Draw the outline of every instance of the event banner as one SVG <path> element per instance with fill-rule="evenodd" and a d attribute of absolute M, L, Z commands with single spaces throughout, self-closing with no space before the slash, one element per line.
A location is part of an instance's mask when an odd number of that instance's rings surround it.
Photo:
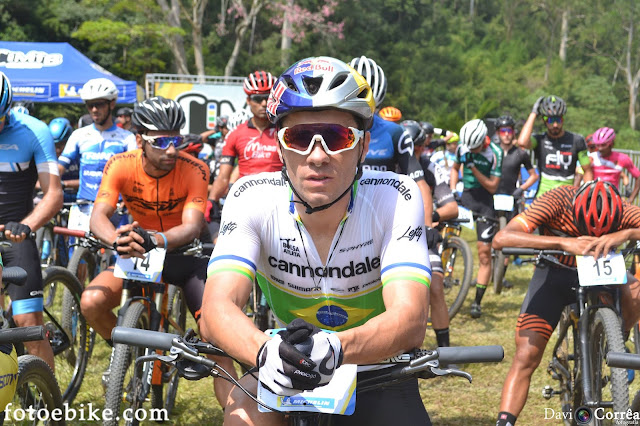
<path fill-rule="evenodd" d="M 230 116 L 238 110 L 247 108 L 246 99 L 242 84 L 234 83 L 209 83 L 205 84 L 169 82 L 154 82 L 154 94 L 176 100 L 184 109 L 187 123 L 182 133 L 201 133 L 215 128 L 216 118 L 220 116 Z"/>

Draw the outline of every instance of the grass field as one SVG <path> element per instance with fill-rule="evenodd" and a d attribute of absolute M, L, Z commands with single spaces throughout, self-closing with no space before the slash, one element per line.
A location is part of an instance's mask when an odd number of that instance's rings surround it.
<path fill-rule="evenodd" d="M 468 315 L 471 301 L 475 295 L 475 289 L 471 289 L 464 306 L 451 323 L 451 343 L 455 346 L 486 345 L 493 344 L 503 345 L 505 352 L 503 363 L 461 366 L 473 376 L 473 383 L 469 384 L 464 378 L 452 377 L 421 381 L 420 388 L 424 403 L 435 425 L 491 425 L 495 423 L 500 401 L 501 389 L 514 353 L 514 330 L 521 303 L 524 297 L 533 270 L 533 266 L 512 267 L 508 269 L 506 278 L 515 284 L 513 288 L 505 290 L 501 295 L 494 295 L 492 288 L 488 289 L 483 301 L 483 316 L 475 320 Z M 181 380 L 174 414 L 170 417 L 171 424 L 184 425 L 202 424 L 211 425 L 222 424 L 222 412 L 213 395 L 211 378 L 195 382 Z M 546 371 L 550 356 L 548 349 L 540 367 L 534 374 L 527 404 L 518 419 L 518 425 L 551 425 L 562 424 L 560 420 L 545 419 L 545 408 L 548 415 L 551 409 L 559 411 L 560 407 L 558 396 L 546 401 L 540 394 L 544 385 L 556 385 Z M 104 394 L 100 380 L 101 375 L 108 364 L 110 352 L 106 343 L 99 338 L 81 390 L 74 404 L 76 408 L 86 407 L 90 402 L 95 407 L 103 408 Z M 428 329 L 423 346 L 430 349 L 435 346 L 434 330 Z M 640 387 L 640 380 L 636 380 L 632 386 L 633 395 Z M 469 233 L 464 235 L 470 240 L 475 237 Z M 475 254 L 475 241 L 470 244 Z M 90 424 L 87 422 L 72 422 L 76 424 Z"/>

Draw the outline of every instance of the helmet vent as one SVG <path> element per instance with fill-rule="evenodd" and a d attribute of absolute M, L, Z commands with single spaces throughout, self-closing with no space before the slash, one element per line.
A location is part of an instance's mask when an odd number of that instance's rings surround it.
<path fill-rule="evenodd" d="M 291 76 L 287 75 L 284 75 L 283 78 L 287 85 L 288 89 L 295 91 L 297 93 L 299 93 L 299 91 L 296 85 Z"/>
<path fill-rule="evenodd" d="M 307 78 L 303 78 L 303 83 L 305 87 L 307 92 L 311 95 L 313 95 L 317 94 L 321 86 L 323 81 L 323 77 L 305 77 Z"/>
<path fill-rule="evenodd" d="M 357 97 L 360 98 L 366 99 L 369 93 L 369 88 L 364 88 L 358 95 Z"/>
<path fill-rule="evenodd" d="M 349 74 L 343 73 L 338 75 L 337 75 L 332 82 L 328 90 L 331 90 L 343 84 L 344 82 L 347 78 Z"/>

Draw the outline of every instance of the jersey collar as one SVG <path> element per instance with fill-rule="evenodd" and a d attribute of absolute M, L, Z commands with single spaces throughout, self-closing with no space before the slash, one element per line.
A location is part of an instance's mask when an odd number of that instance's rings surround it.
<path fill-rule="evenodd" d="M 350 199 L 347 210 L 342 220 L 341 219 L 341 224 L 345 222 L 353 210 L 356 195 L 358 186 L 358 180 L 355 180 L 352 186 L 350 195 Z M 289 213 L 298 223 L 302 224 L 302 221 L 298 212 L 294 205 L 296 204 L 293 200 L 294 196 L 293 192 L 289 186 L 288 188 Z"/>

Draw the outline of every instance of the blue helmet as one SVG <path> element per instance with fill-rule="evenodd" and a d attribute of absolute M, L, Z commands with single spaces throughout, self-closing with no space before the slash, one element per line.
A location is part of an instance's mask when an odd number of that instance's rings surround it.
<path fill-rule="evenodd" d="M 353 68 L 340 60 L 330 57 L 312 57 L 297 62 L 284 72 L 272 89 L 267 104 L 267 114 L 272 123 L 276 123 L 292 112 L 311 110 L 320 110 L 333 109 L 348 112 L 363 120 L 365 126 L 369 127 L 375 107 L 375 103 L 372 91 L 366 80 Z"/>
<path fill-rule="evenodd" d="M 49 129 L 53 137 L 55 143 L 65 142 L 69 137 L 73 131 L 73 129 L 68 119 L 60 117 L 52 119 L 49 125 Z"/>
<path fill-rule="evenodd" d="M 0 117 L 4 116 L 10 111 L 12 103 L 12 89 L 9 81 L 7 77 L 4 73 L 0 72 Z"/>

